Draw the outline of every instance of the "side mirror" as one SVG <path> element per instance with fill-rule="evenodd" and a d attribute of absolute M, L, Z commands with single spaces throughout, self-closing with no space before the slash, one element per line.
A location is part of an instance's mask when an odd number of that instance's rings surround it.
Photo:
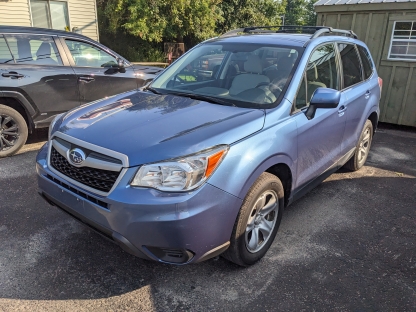
<path fill-rule="evenodd" d="M 117 64 L 118 68 L 123 68 L 125 67 L 125 63 L 124 62 L 121 58 L 117 58 Z"/>
<path fill-rule="evenodd" d="M 126 69 L 125 71 L 125 63 L 123 59 L 119 58 L 117 58 L 117 67 L 120 73 L 125 73 Z"/>
<path fill-rule="evenodd" d="M 329 109 L 337 107 L 341 99 L 341 95 L 340 91 L 328 88 L 317 88 L 314 93 L 312 97 L 308 108 L 305 113 L 306 116 L 309 120 L 314 118 L 315 114 L 317 108 Z"/>

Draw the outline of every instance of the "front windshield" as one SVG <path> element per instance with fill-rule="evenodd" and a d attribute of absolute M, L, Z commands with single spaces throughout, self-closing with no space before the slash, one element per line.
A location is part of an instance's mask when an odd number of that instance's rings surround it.
<path fill-rule="evenodd" d="M 164 94 L 179 94 L 197 97 L 198 95 L 220 100 L 221 104 L 225 104 L 249 107 L 265 107 L 276 102 L 288 83 L 288 79 L 299 54 L 299 48 L 273 45 L 268 46 L 248 43 L 236 43 L 213 42 L 202 44 L 191 50 L 169 67 L 153 81 L 150 87 L 154 90 Z"/>

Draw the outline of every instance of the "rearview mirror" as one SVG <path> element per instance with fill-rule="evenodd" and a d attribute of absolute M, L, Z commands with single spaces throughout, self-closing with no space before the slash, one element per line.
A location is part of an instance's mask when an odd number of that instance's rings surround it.
<path fill-rule="evenodd" d="M 317 88 L 314 93 L 312 97 L 308 108 L 305 113 L 306 117 L 310 119 L 314 118 L 315 114 L 317 108 L 329 109 L 337 107 L 340 101 L 341 95 L 340 91 L 328 88 Z"/>

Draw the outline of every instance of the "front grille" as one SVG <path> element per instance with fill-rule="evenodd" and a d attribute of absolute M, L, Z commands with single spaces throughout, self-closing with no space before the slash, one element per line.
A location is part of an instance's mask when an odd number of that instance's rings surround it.
<path fill-rule="evenodd" d="M 109 192 L 115 183 L 120 173 L 120 172 L 111 171 L 86 167 L 82 167 L 78 168 L 70 164 L 65 157 L 63 157 L 53 146 L 51 150 L 50 162 L 53 168 L 72 179 L 92 188 L 105 192 Z"/>

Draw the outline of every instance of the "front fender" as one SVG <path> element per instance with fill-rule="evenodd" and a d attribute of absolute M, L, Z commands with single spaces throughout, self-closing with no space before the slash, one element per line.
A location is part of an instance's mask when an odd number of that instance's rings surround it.
<path fill-rule="evenodd" d="M 226 156 L 218 169 L 207 182 L 243 200 L 250 188 L 262 173 L 274 165 L 281 163 L 286 164 L 290 169 L 293 177 L 296 177 L 297 139 L 297 130 L 296 123 L 293 119 L 289 118 L 279 123 L 264 129 L 232 145 Z"/>

